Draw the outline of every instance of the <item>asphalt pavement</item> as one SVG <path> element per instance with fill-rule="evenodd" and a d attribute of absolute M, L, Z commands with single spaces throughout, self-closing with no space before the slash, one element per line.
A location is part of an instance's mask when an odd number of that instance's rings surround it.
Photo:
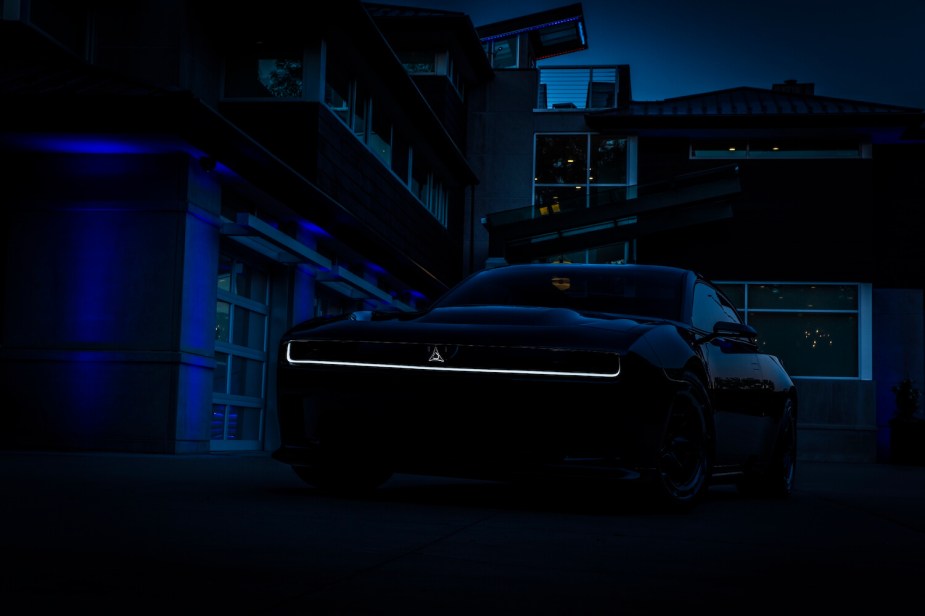
<path fill-rule="evenodd" d="M 609 489 L 557 485 L 525 489 L 500 483 L 397 475 L 372 496 L 350 499 L 331 497 L 304 485 L 286 466 L 261 453 L 183 456 L 0 451 L 2 577 L 0 588 L 5 614 L 32 614 L 63 610 L 97 614 L 206 613 L 239 614 L 674 614 L 682 611 L 721 614 L 823 613 L 868 614 L 921 609 L 925 576 L 925 467 L 800 461 L 794 494 L 786 502 L 741 496 L 732 487 L 715 487 L 692 513 L 661 514 Z"/>

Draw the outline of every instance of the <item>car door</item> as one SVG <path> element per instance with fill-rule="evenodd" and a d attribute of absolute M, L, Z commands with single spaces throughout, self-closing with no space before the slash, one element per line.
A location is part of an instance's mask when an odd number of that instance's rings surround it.
<path fill-rule="evenodd" d="M 733 306 L 719 291 L 709 284 L 699 282 L 695 284 L 691 319 L 695 328 L 708 336 L 702 344 L 703 356 L 707 366 L 709 385 L 713 392 L 714 420 L 716 439 L 716 467 L 746 464 L 751 457 L 759 454 L 773 425 L 772 419 L 767 415 L 765 399 L 770 395 L 763 373 L 756 341 L 745 332 L 742 320 Z"/>

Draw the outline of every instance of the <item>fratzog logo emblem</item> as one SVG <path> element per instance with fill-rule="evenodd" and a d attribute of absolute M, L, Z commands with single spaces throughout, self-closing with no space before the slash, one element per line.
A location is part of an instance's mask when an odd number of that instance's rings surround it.
<path fill-rule="evenodd" d="M 457 347 L 449 346 L 438 346 L 428 346 L 428 356 L 427 363 L 444 363 L 452 358 L 457 352 Z"/>

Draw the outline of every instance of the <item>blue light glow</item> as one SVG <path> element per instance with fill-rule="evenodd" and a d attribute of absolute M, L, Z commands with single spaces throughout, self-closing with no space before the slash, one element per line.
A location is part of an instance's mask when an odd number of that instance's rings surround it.
<path fill-rule="evenodd" d="M 320 227 L 306 220 L 300 220 L 298 224 L 303 229 L 310 233 L 312 235 L 328 237 L 328 238 L 332 237 L 329 233 Z"/>
<path fill-rule="evenodd" d="M 495 35 L 483 37 L 479 40 L 485 42 L 505 38 L 527 32 L 544 29 L 553 26 L 578 21 L 579 17 L 575 17 L 559 20 L 543 24 L 527 27 Z"/>

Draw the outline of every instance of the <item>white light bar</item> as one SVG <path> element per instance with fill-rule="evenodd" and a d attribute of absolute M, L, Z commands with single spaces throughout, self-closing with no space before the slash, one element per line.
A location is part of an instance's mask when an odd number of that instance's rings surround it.
<path fill-rule="evenodd" d="M 599 372 L 577 372 L 532 370 L 500 369 L 457 367 L 450 367 L 443 365 L 430 365 L 396 364 L 347 361 L 317 360 L 296 360 L 291 357 L 291 343 L 300 341 L 292 341 L 286 344 L 286 359 L 288 363 L 294 365 L 305 364 L 312 365 L 391 369 L 443 372 L 499 374 L 576 377 L 607 378 L 616 378 L 620 373 L 619 367 L 616 372 L 603 373 Z"/>

